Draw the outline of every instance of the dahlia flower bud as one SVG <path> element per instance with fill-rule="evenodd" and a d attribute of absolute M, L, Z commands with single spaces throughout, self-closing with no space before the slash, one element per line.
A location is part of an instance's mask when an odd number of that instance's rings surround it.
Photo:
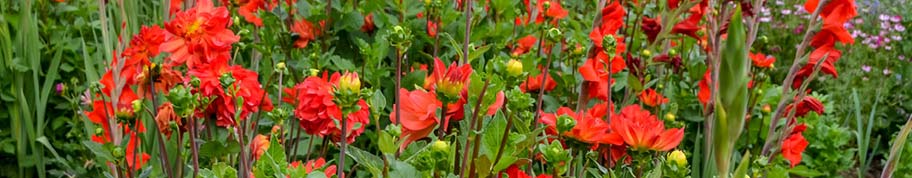
<path fill-rule="evenodd" d="M 667 155 L 666 161 L 670 163 L 674 163 L 678 165 L 679 167 L 683 167 L 687 165 L 686 155 L 681 151 L 679 150 L 675 150 Z"/>
<path fill-rule="evenodd" d="M 338 85 L 340 90 L 344 91 L 342 92 L 349 91 L 355 94 L 360 94 L 361 83 L 357 73 L 346 73 L 339 78 L 339 83 Z"/>
<path fill-rule="evenodd" d="M 508 75 L 511 76 L 515 77 L 521 75 L 523 71 L 523 65 L 520 61 L 513 59 L 511 59 L 511 60 L 507 62 L 506 69 Z"/>
<path fill-rule="evenodd" d="M 286 68 L 286 64 L 284 62 L 281 62 L 277 63 L 275 67 L 276 67 L 276 69 L 280 71 L 284 71 Z"/>
<path fill-rule="evenodd" d="M 113 156 L 118 159 L 120 159 L 124 157 L 125 155 L 124 149 L 121 147 L 120 146 L 116 146 L 112 151 L 112 156 Z"/>
<path fill-rule="evenodd" d="M 448 152 L 450 149 L 450 145 L 449 143 L 445 141 L 437 140 L 431 146 L 431 150 L 437 152 Z"/>
<path fill-rule="evenodd" d="M 461 91 L 462 91 L 464 87 L 464 83 L 460 81 L 446 80 L 442 80 L 437 82 L 437 92 L 441 94 L 447 98 L 453 99 L 454 98 L 459 98 L 459 95 Z"/>
<path fill-rule="evenodd" d="M 562 115 L 557 118 L 557 122 L 556 127 L 558 131 L 559 134 L 570 130 L 576 125 L 576 121 L 573 118 L 566 115 Z"/>
<path fill-rule="evenodd" d="M 677 116 L 673 113 L 666 113 L 664 117 L 665 117 L 666 120 L 671 121 L 675 121 L 676 117 Z"/>
<path fill-rule="evenodd" d="M 650 50 L 646 49 L 644 49 L 643 51 L 642 49 L 641 56 L 645 57 L 649 57 L 653 55 L 652 54 Z"/>

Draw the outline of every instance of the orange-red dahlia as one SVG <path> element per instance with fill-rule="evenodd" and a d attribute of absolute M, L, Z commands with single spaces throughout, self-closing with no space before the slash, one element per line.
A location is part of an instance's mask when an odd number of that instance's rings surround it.
<path fill-rule="evenodd" d="M 368 14 L 364 16 L 363 23 L 363 24 L 360 29 L 361 31 L 366 33 L 370 33 L 374 31 L 376 27 L 375 26 L 372 13 L 368 13 Z"/>
<path fill-rule="evenodd" d="M 439 59 L 435 57 L 434 64 L 434 69 L 431 75 L 426 78 L 424 86 L 427 89 L 434 89 L 438 94 L 442 94 L 448 97 L 455 97 L 469 87 L 469 78 L 473 71 L 472 67 L 469 65 L 457 65 L 454 60 L 448 67 Z"/>
<path fill-rule="evenodd" d="M 665 129 L 664 122 L 658 119 L 647 110 L 642 109 L 639 105 L 632 105 L 624 107 L 616 117 L 612 117 L 611 128 L 613 132 L 609 137 L 613 140 L 621 140 L 635 150 L 643 150 L 666 151 L 673 149 L 680 143 L 683 138 L 684 130 L 680 128 Z"/>
<path fill-rule="evenodd" d="M 570 130 L 560 134 L 585 143 L 593 144 L 593 148 L 599 144 L 612 144 L 619 145 L 623 143 L 618 140 L 611 140 L 609 136 L 611 130 L 609 124 L 602 119 L 610 110 L 608 104 L 602 103 L 594 106 L 588 110 L 578 113 L 567 107 L 562 107 L 557 110 L 557 113 L 543 113 L 540 120 L 543 123 L 548 126 L 547 131 L 553 134 L 557 134 L 557 118 L 560 116 L 565 115 L 573 118 L 576 122 L 575 126 Z"/>
<path fill-rule="evenodd" d="M 295 103 L 295 109 L 294 113 L 299 122 L 300 126 L 309 134 L 314 135 L 324 136 L 329 134 L 330 130 L 335 125 L 332 121 L 332 117 L 341 116 L 341 111 L 336 105 L 333 100 L 333 86 L 328 80 L 326 73 L 322 78 L 314 76 L 309 77 L 294 87 L 285 89 L 287 96 L 295 99 L 290 103 Z"/>
<path fill-rule="evenodd" d="M 518 166 L 514 164 L 507 168 L 504 172 L 507 176 L 509 178 L 532 178 L 532 176 L 528 175 L 525 171 L 521 170 Z M 548 174 L 540 174 L 534 178 L 551 178 L 554 177 Z M 503 177 L 501 176 L 496 176 L 499 177 Z"/>
<path fill-rule="evenodd" d="M 321 31 L 316 27 L 309 21 L 305 19 L 301 19 L 301 20 L 294 22 L 290 30 L 298 35 L 298 37 L 294 43 L 294 48 L 306 48 L 310 41 L 314 39 L 321 34 Z"/>
<path fill-rule="evenodd" d="M 326 177 L 331 177 L 335 176 L 337 171 L 336 166 L 337 165 L 328 165 L 328 167 L 324 158 L 319 158 L 315 160 L 310 160 L 303 164 L 305 172 L 306 173 L 310 173 L 314 171 L 321 170 L 321 168 Z M 289 164 L 290 169 L 291 168 L 297 168 L 303 165 L 300 161 L 296 161 Z"/>
<path fill-rule="evenodd" d="M 657 106 L 668 102 L 668 99 L 657 93 L 654 89 L 650 88 L 648 88 L 642 92 L 638 95 L 639 99 L 645 104 L 651 107 L 655 107 Z"/>
<path fill-rule="evenodd" d="M 410 92 L 405 89 L 399 89 L 401 106 L 393 105 L 393 111 L 390 115 L 390 120 L 395 124 L 402 124 L 402 137 L 405 141 L 400 145 L 400 149 L 404 149 L 408 144 L 416 140 L 426 137 L 440 121 L 436 114 L 437 109 L 441 107 L 442 103 L 438 101 L 436 95 L 432 92 L 428 92 L 420 90 L 416 90 Z M 397 107 L 401 107 L 399 110 L 403 113 L 399 113 L 401 121 L 401 123 L 397 123 L 396 118 L 397 112 L 396 114 Z"/>
<path fill-rule="evenodd" d="M 520 38 L 515 46 L 513 46 L 513 51 L 512 49 L 511 55 L 516 56 L 524 54 L 534 47 L 535 43 L 538 40 L 532 35 L 527 35 L 526 37 Z"/>
<path fill-rule="evenodd" d="M 250 143 L 250 147 L 251 155 L 253 156 L 254 160 L 258 160 L 260 157 L 262 155 L 268 150 L 270 145 L 270 141 L 268 137 L 264 135 L 259 134 L 254 137 L 254 138 Z"/>
<path fill-rule="evenodd" d="M 177 116 L 174 110 L 172 102 L 167 102 L 159 106 L 155 120 L 159 130 L 168 137 L 171 137 L 172 130 L 170 127 L 170 123 L 173 122 L 177 124 L 177 125 L 181 125 L 181 120 L 179 116 Z"/>
<path fill-rule="evenodd" d="M 363 133 L 366 127 L 369 123 L 369 116 L 370 112 L 369 107 L 365 101 L 362 99 L 357 103 L 360 108 L 359 110 L 351 113 L 347 116 L 346 127 L 347 131 L 346 134 L 346 138 L 347 143 L 351 143 L 355 141 L 355 139 Z M 334 124 L 333 123 L 330 133 L 332 136 L 333 141 L 338 142 L 341 138 L 341 129 Z M 356 126 L 360 126 L 359 128 L 353 129 Z"/>
<path fill-rule="evenodd" d="M 524 81 L 518 86 L 522 92 L 537 92 L 542 89 L 545 91 L 550 91 L 554 89 L 557 85 L 556 81 L 548 74 L 544 75 L 541 74 L 537 75 L 531 75 Z M 544 85 L 542 82 L 542 77 L 546 77 Z"/>
<path fill-rule="evenodd" d="M 752 61 L 754 66 L 761 68 L 773 68 L 776 58 L 773 56 L 768 56 L 764 54 L 760 53 L 750 53 L 749 55 Z"/>
<path fill-rule="evenodd" d="M 172 54 L 167 60 L 171 66 L 181 65 L 186 63 L 189 68 L 193 69 L 203 64 L 212 63 L 216 63 L 216 61 L 227 61 L 230 57 L 230 53 L 231 45 L 240 39 L 227 27 L 231 25 L 231 21 L 228 10 L 224 7 L 214 7 L 211 1 L 198 1 L 195 7 L 183 12 L 178 12 L 173 20 L 165 23 L 165 28 L 169 33 L 167 41 L 161 45 L 161 50 Z"/>
<path fill-rule="evenodd" d="M 261 107 L 265 111 L 271 111 L 273 106 L 269 97 L 265 97 L 265 92 L 258 80 L 258 74 L 255 72 L 236 65 L 232 66 L 228 66 L 224 60 L 219 63 L 214 63 L 203 66 L 199 68 L 190 70 L 189 74 L 200 79 L 200 85 L 197 92 L 201 93 L 203 96 L 214 97 L 216 98 L 210 103 L 206 113 L 215 114 L 217 119 L 216 125 L 224 127 L 230 126 L 236 124 L 234 119 L 237 107 L 235 102 L 238 97 L 243 98 L 243 103 L 239 107 L 241 110 L 239 115 L 241 119 L 246 118 L 250 113 L 259 111 Z M 235 81 L 229 86 L 223 87 L 221 81 L 222 76 L 227 77 L 232 77 Z"/>

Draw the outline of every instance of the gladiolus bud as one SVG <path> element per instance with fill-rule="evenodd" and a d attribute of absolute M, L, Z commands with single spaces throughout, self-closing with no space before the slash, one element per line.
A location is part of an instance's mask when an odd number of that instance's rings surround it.
<path fill-rule="evenodd" d="M 511 59 L 511 60 L 507 62 L 506 69 L 509 76 L 511 76 L 515 77 L 521 75 L 523 71 L 523 65 L 520 61 L 513 59 Z"/>
<path fill-rule="evenodd" d="M 676 163 L 679 167 L 683 167 L 687 165 L 686 155 L 681 151 L 679 150 L 675 150 L 667 155 L 666 161 L 670 163 Z"/>
<path fill-rule="evenodd" d="M 343 75 L 342 75 L 340 79 L 339 80 L 339 88 L 343 91 L 349 91 L 355 94 L 360 94 L 361 83 L 359 78 L 358 77 L 357 73 L 347 73 Z"/>

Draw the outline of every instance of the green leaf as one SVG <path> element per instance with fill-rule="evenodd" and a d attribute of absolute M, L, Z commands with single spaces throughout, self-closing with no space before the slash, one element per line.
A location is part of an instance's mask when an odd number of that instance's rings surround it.
<path fill-rule="evenodd" d="M 816 177 L 826 175 L 820 172 L 809 168 L 805 166 L 801 165 L 802 166 L 797 166 L 788 170 L 789 173 L 795 175 L 797 175 L 801 177 Z"/>
<path fill-rule="evenodd" d="M 326 178 L 326 176 L 324 172 L 320 171 L 315 171 L 308 174 L 307 174 L 306 178 Z"/>
<path fill-rule="evenodd" d="M 713 148 L 718 171 L 724 174 L 729 173 L 731 166 L 731 155 L 735 144 L 742 131 L 746 114 L 748 102 L 748 94 L 747 85 L 750 79 L 748 75 L 751 64 L 747 57 L 747 49 L 745 45 L 746 36 L 742 19 L 741 9 L 737 8 L 732 16 L 727 33 L 728 37 L 723 48 L 720 60 L 720 67 L 718 71 L 719 82 L 718 95 L 715 99 L 715 119 L 713 128 Z"/>
<path fill-rule="evenodd" d="M 100 144 L 92 141 L 86 140 L 81 142 L 85 145 L 99 160 L 97 161 L 99 162 L 103 162 L 112 161 L 115 159 L 114 158 L 110 151 L 106 149 Z"/>
<path fill-rule="evenodd" d="M 379 157 L 356 147 L 348 147 L 346 154 L 357 162 L 362 166 L 363 166 L 376 177 L 382 176 L 383 160 Z"/>
<path fill-rule="evenodd" d="M 378 146 L 382 153 L 387 154 L 392 154 L 396 152 L 397 148 L 396 142 L 395 141 L 393 137 L 385 131 L 381 131 L 379 135 Z"/>
<path fill-rule="evenodd" d="M 258 177 L 285 177 L 285 173 L 288 166 L 284 149 L 282 144 L 279 144 L 278 141 L 273 138 L 270 142 L 270 146 L 269 147 L 264 154 L 263 153 L 257 161 L 256 159 L 254 173 Z"/>

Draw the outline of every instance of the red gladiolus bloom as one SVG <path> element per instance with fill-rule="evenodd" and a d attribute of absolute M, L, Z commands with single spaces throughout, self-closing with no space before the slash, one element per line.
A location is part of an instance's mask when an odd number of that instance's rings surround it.
<path fill-rule="evenodd" d="M 437 22 L 431 21 L 427 21 L 427 34 L 432 38 L 437 38 Z"/>
<path fill-rule="evenodd" d="M 711 95 L 711 90 L 710 85 L 712 80 L 711 75 L 710 69 L 706 69 L 708 70 L 704 73 L 702 80 L 698 83 L 699 89 L 699 91 L 697 95 L 698 99 L 701 103 L 701 104 L 706 105 L 710 99 Z"/>
<path fill-rule="evenodd" d="M 250 148 L 252 156 L 253 156 L 254 160 L 258 160 L 260 157 L 262 155 L 268 150 L 270 145 L 270 141 L 268 137 L 260 134 L 259 134 L 254 137 L 250 144 Z"/>
<path fill-rule="evenodd" d="M 321 35 L 321 31 L 314 26 L 311 22 L 304 19 L 298 20 L 300 21 L 295 21 L 291 28 L 291 31 L 299 35 L 294 44 L 294 48 L 306 48 L 310 41 L 315 39 L 317 36 Z"/>
<path fill-rule="evenodd" d="M 804 137 L 801 133 L 806 129 L 806 125 L 803 124 L 795 126 L 792 130 L 790 135 L 782 142 L 782 146 L 781 151 L 783 157 L 788 160 L 792 168 L 799 164 L 802 159 L 802 152 L 805 150 L 809 143 Z"/>
<path fill-rule="evenodd" d="M 537 92 L 542 89 L 544 89 L 544 91 L 549 91 L 553 90 L 556 86 L 557 84 L 555 80 L 549 75 L 544 75 L 538 74 L 540 75 L 531 75 L 524 81 L 519 85 L 520 90 L 527 93 L 530 92 Z M 543 84 L 541 83 L 543 75 L 545 78 L 546 76 L 545 83 Z"/>
<path fill-rule="evenodd" d="M 368 13 L 368 14 L 364 16 L 363 23 L 363 24 L 360 29 L 362 32 L 369 33 L 373 32 L 375 30 L 375 26 L 372 13 Z"/>
<path fill-rule="evenodd" d="M 552 19 L 552 23 L 556 23 L 558 19 L 559 20 L 565 18 L 569 14 L 566 10 L 562 8 L 560 1 L 556 0 L 541 0 L 536 3 L 537 12 L 535 19 L 535 23 L 541 23 L 545 21 L 545 17 Z M 531 20 L 532 16 L 531 11 L 532 13 L 532 7 L 529 0 L 524 0 L 523 2 L 527 8 L 526 7 L 526 12 L 529 12 L 526 18 L 525 22 L 527 23 Z M 544 3 L 549 3 L 549 6 L 546 10 L 544 7 Z"/>
<path fill-rule="evenodd" d="M 776 60 L 776 58 L 772 56 L 768 56 L 764 54 L 760 53 L 750 53 L 749 55 L 752 61 L 754 66 L 761 68 L 772 68 L 774 63 Z"/>
<path fill-rule="evenodd" d="M 518 40 L 516 46 L 514 46 L 511 55 L 516 56 L 518 56 L 526 53 L 535 46 L 535 42 L 538 40 L 532 35 L 528 35 Z"/>
<path fill-rule="evenodd" d="M 336 175 L 337 170 L 336 165 L 326 165 L 326 162 L 324 158 L 319 158 L 315 160 L 310 160 L 303 164 L 305 171 L 305 173 L 309 173 L 322 169 L 326 177 L 332 177 Z M 296 161 L 289 164 L 290 169 L 291 168 L 297 168 L 301 166 L 302 166 L 300 161 Z"/>
<path fill-rule="evenodd" d="M 576 125 L 570 130 L 560 134 L 577 140 L 586 143 L 593 144 L 593 149 L 599 144 L 613 144 L 617 145 L 624 144 L 619 140 L 614 140 L 610 139 L 609 134 L 611 130 L 608 123 L 601 119 L 610 111 L 608 104 L 602 103 L 603 104 L 598 104 L 588 110 L 583 112 L 580 114 L 567 107 L 562 107 L 557 110 L 557 113 L 543 113 L 540 120 L 543 123 L 548 126 L 547 131 L 553 134 L 558 134 L 556 126 L 558 116 L 566 115 L 575 119 Z"/>
<path fill-rule="evenodd" d="M 227 28 L 231 23 L 229 13 L 225 7 L 213 7 L 212 1 L 198 1 L 197 6 L 186 11 L 177 13 L 174 19 L 165 23 L 165 28 L 170 33 L 167 41 L 161 45 L 161 50 L 172 54 L 168 59 L 171 66 L 180 65 L 186 63 L 189 68 L 195 68 L 202 64 L 213 63 L 217 61 L 227 61 L 230 56 L 230 51 L 231 45 L 239 40 L 239 37 L 234 34 L 231 30 Z"/>
<path fill-rule="evenodd" d="M 820 67 L 820 71 L 824 74 L 831 74 L 834 78 L 838 77 L 838 73 L 835 67 L 835 63 L 841 58 L 841 52 L 831 46 L 824 46 L 818 48 L 811 53 L 809 57 L 809 62 L 796 73 L 795 79 L 792 85 L 793 88 L 800 88 L 802 82 L 808 78 L 813 72 L 818 62 L 823 62 Z M 822 74 L 818 74 L 818 76 Z"/>
<path fill-rule="evenodd" d="M 222 127 L 230 126 L 236 124 L 234 119 L 237 107 L 235 104 L 237 96 L 243 98 L 243 102 L 239 109 L 241 109 L 240 118 L 246 118 L 250 113 L 258 111 L 261 107 L 265 111 L 272 111 L 272 104 L 269 97 L 264 97 L 265 92 L 258 80 L 258 74 L 252 70 L 245 69 L 240 66 L 229 66 L 225 63 L 213 63 L 197 69 L 190 70 L 189 74 L 200 79 L 200 86 L 197 92 L 201 93 L 203 96 L 216 97 L 208 106 L 207 113 L 215 114 L 217 119 L 216 124 Z M 223 88 L 220 79 L 224 75 L 229 75 L 234 78 L 235 82 L 230 86 Z"/>
<path fill-rule="evenodd" d="M 631 105 L 623 108 L 618 116 L 613 118 L 611 123 L 612 134 L 609 139 L 617 140 L 621 140 L 635 150 L 643 150 L 666 151 L 673 149 L 680 143 L 683 138 L 684 130 L 680 128 L 665 129 L 664 122 L 658 119 L 647 110 L 642 109 L 639 105 Z"/>
<path fill-rule="evenodd" d="M 844 43 L 852 44 L 854 40 L 849 34 L 843 26 L 845 22 L 857 16 L 857 13 L 854 0 L 834 0 L 829 2 L 820 10 L 820 15 L 823 19 L 824 25 L 820 32 L 815 36 L 815 40 L 819 36 L 831 36 Z M 805 4 L 805 10 L 809 12 L 814 12 L 817 8 L 821 0 L 808 0 Z M 820 47 L 822 46 L 815 45 L 815 47 Z"/>
<path fill-rule="evenodd" d="M 785 114 L 790 113 L 792 108 L 796 108 L 794 117 L 803 117 L 807 115 L 807 113 L 812 111 L 817 113 L 818 115 L 822 115 L 825 110 L 824 105 L 817 99 L 811 96 L 805 96 L 802 100 L 797 102 L 797 107 L 794 107 L 795 104 L 791 104 L 787 106 L 785 110 Z M 798 100 L 797 96 L 795 99 Z"/>
<path fill-rule="evenodd" d="M 554 19 L 558 19 L 556 20 L 562 19 L 568 15 L 568 11 L 562 8 L 560 1 L 555 0 L 551 0 L 550 3 L 550 7 L 544 11 L 540 11 L 543 12 L 548 17 Z M 543 7 L 543 3 L 538 3 L 541 7 L 539 8 Z"/>
<path fill-rule="evenodd" d="M 686 19 L 678 23 L 673 26 L 672 33 L 679 34 L 683 34 L 694 38 L 698 40 L 704 41 L 695 33 L 701 29 L 699 23 L 702 19 L 705 13 L 705 11 L 708 6 L 708 1 L 701 1 L 698 5 L 694 6 L 689 9 L 690 16 Z M 672 9 L 676 8 L 678 4 L 677 1 L 669 1 L 669 6 L 674 2 L 674 6 Z"/>
<path fill-rule="evenodd" d="M 438 101 L 436 96 L 433 92 L 429 92 L 418 90 L 409 92 L 405 89 L 399 89 L 401 106 L 393 105 L 393 111 L 390 115 L 390 120 L 395 124 L 401 124 L 396 122 L 396 108 L 401 107 L 401 111 L 400 116 L 402 128 L 402 137 L 405 141 L 400 145 L 400 149 L 404 149 L 408 144 L 416 140 L 426 137 L 440 121 L 436 114 L 437 109 L 441 107 L 442 103 Z"/>
<path fill-rule="evenodd" d="M 130 136 L 130 140 L 129 141 L 125 151 L 125 157 L 128 167 L 134 170 L 140 170 L 149 160 L 151 156 L 146 153 L 141 153 L 138 157 L 135 152 L 137 151 L 136 147 L 140 144 L 140 140 L 135 132 L 129 132 Z M 136 160 L 137 157 L 140 160 Z"/>
<path fill-rule="evenodd" d="M 660 94 L 656 93 L 654 89 L 650 88 L 648 88 L 639 94 L 638 96 L 643 103 L 651 107 L 655 107 L 657 106 L 668 102 L 668 99 L 664 97 Z"/>

